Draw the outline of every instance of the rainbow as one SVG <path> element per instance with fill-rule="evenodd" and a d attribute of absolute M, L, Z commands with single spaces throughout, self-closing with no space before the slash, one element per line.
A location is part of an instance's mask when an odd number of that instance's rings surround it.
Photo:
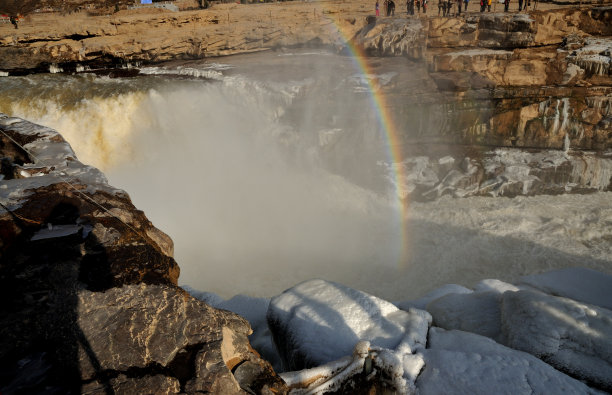
<path fill-rule="evenodd" d="M 386 140 L 388 155 L 392 165 L 394 182 L 396 187 L 397 204 L 399 208 L 400 216 L 398 225 L 400 230 L 401 242 L 401 250 L 399 258 L 399 265 L 403 267 L 408 260 L 408 245 L 407 222 L 406 224 L 408 202 L 404 195 L 406 191 L 406 180 L 404 168 L 402 165 L 403 159 L 400 134 L 390 111 L 390 107 L 384 94 L 378 87 L 372 78 L 366 78 L 368 85 L 372 105 L 377 115 L 379 126 L 383 129 Z M 368 58 L 363 49 L 353 43 L 351 38 L 336 19 L 328 15 L 326 17 L 330 20 L 344 42 L 357 69 L 367 77 L 373 75 L 374 73 L 368 62 Z"/>

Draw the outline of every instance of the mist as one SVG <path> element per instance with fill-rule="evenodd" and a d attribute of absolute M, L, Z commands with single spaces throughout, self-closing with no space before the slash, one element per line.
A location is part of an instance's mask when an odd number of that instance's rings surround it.
<path fill-rule="evenodd" d="M 410 202 L 409 208 L 400 209 L 388 147 L 364 80 L 381 77 L 361 75 L 349 58 L 321 53 L 285 54 L 268 53 L 228 59 L 227 65 L 195 64 L 149 68 L 139 78 L 109 79 L 90 75 L 7 77 L 0 87 L 0 110 L 57 129 L 70 143 L 81 161 L 99 168 L 108 176 L 110 185 L 126 190 L 137 208 L 143 210 L 156 227 L 167 233 L 175 242 L 175 258 L 181 269 L 179 284 L 229 297 L 238 294 L 270 297 L 304 280 L 316 278 L 336 281 L 393 301 L 415 298 L 443 283 L 455 283 L 470 286 L 487 277 L 513 282 L 523 275 L 570 266 L 582 266 L 609 273 L 610 247 L 611 193 L 507 198 L 453 198 L 446 196 L 429 203 Z M 388 71 L 380 81 L 393 81 L 400 67 Z"/>

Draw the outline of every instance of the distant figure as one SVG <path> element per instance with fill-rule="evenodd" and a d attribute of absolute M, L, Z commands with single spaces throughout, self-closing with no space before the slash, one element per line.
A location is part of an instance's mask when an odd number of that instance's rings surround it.
<path fill-rule="evenodd" d="M 518 11 L 520 12 L 523 8 L 523 0 L 518 0 Z M 526 3 L 525 1 L 525 5 L 526 7 Z"/>
<path fill-rule="evenodd" d="M 375 12 L 377 17 L 380 16 L 379 9 L 379 1 L 377 0 L 375 4 Z"/>
<path fill-rule="evenodd" d="M 482 14 L 485 10 L 487 5 L 487 0 L 480 0 L 480 11 Z"/>
<path fill-rule="evenodd" d="M 393 0 L 389 0 L 387 14 L 387 16 L 394 16 L 395 8 L 395 4 Z"/>
<path fill-rule="evenodd" d="M 18 29 L 18 18 L 14 16 L 10 16 L 9 19 L 12 24 L 13 24 L 15 29 Z"/>
<path fill-rule="evenodd" d="M 422 0 L 415 0 L 416 4 L 417 12 L 417 14 L 420 13 L 421 1 Z"/>
<path fill-rule="evenodd" d="M 384 0 L 383 4 L 384 10 L 384 15 L 388 15 L 389 9 L 389 0 Z"/>
<path fill-rule="evenodd" d="M 446 14 L 449 18 L 453 5 L 453 0 L 447 0 L 446 5 Z"/>
<path fill-rule="evenodd" d="M 423 13 L 426 13 L 427 10 L 428 0 L 422 0 L 422 3 Z"/>
<path fill-rule="evenodd" d="M 489 12 L 491 12 L 491 6 L 492 0 L 487 0 L 488 13 Z"/>
<path fill-rule="evenodd" d="M 442 11 L 442 16 L 446 16 L 446 0 L 438 0 L 438 17 Z"/>
<path fill-rule="evenodd" d="M 509 8 L 510 0 L 504 0 L 504 12 L 508 12 L 509 10 Z"/>
<path fill-rule="evenodd" d="M 467 12 L 467 11 L 469 0 L 464 0 L 464 11 Z"/>
<path fill-rule="evenodd" d="M 461 14 L 463 0 L 456 0 L 457 2 L 457 16 L 460 16 Z"/>
<path fill-rule="evenodd" d="M 416 0 L 407 0 L 407 13 L 410 15 L 414 15 L 414 8 L 415 6 L 414 1 Z"/>

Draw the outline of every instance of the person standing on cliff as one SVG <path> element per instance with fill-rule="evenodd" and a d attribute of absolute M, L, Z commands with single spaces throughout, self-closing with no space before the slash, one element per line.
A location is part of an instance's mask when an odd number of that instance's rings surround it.
<path fill-rule="evenodd" d="M 508 12 L 509 10 L 509 8 L 510 0 L 504 0 L 504 12 Z"/>
<path fill-rule="evenodd" d="M 414 15 L 414 0 L 407 0 L 407 14 L 410 15 Z"/>
<path fill-rule="evenodd" d="M 389 0 L 388 7 L 387 16 L 394 16 L 395 8 L 395 4 L 393 0 Z"/>
<path fill-rule="evenodd" d="M 377 0 L 375 4 L 375 13 L 377 17 L 380 16 L 379 9 L 379 1 Z"/>
<path fill-rule="evenodd" d="M 456 0 L 457 4 L 457 16 L 460 16 L 461 14 L 461 12 L 463 0 Z"/>
<path fill-rule="evenodd" d="M 417 14 L 419 14 L 420 13 L 421 1 L 422 0 L 415 0 L 417 10 Z"/>
<path fill-rule="evenodd" d="M 423 13 L 426 13 L 428 2 L 428 0 L 422 0 L 422 3 Z"/>
<path fill-rule="evenodd" d="M 518 0 L 518 12 L 521 12 L 523 8 L 523 0 Z"/>
<path fill-rule="evenodd" d="M 468 13 L 467 12 L 467 11 L 469 0 L 463 0 L 464 4 L 464 12 Z"/>
<path fill-rule="evenodd" d="M 486 0 L 487 2 L 488 12 L 491 12 L 491 6 L 492 0 Z"/>
<path fill-rule="evenodd" d="M 15 29 L 18 29 L 18 18 L 14 16 L 10 16 L 9 19 L 11 24 L 13 24 Z"/>

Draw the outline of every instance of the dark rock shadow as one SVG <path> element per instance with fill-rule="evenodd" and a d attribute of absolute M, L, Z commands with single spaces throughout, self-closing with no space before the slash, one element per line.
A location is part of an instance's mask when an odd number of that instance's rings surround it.
<path fill-rule="evenodd" d="M 79 347 L 83 350 L 93 366 L 99 368 L 100 364 L 78 325 L 78 292 L 87 285 L 79 281 L 88 232 L 82 227 L 75 233 L 40 239 L 33 236 L 40 232 L 59 225 L 76 226 L 79 215 L 78 208 L 68 203 L 59 203 L 51 210 L 51 214 L 38 226 L 24 222 L 13 214 L 14 219 L 21 232 L 16 240 L 4 250 L 0 258 L 0 297 L 2 301 L 0 309 L 0 394 L 64 394 L 81 393 L 81 376 L 79 366 Z M 103 273 L 110 273 L 106 259 L 97 259 L 97 274 L 104 277 Z M 105 393 L 114 393 L 107 381 L 105 385 Z"/>

